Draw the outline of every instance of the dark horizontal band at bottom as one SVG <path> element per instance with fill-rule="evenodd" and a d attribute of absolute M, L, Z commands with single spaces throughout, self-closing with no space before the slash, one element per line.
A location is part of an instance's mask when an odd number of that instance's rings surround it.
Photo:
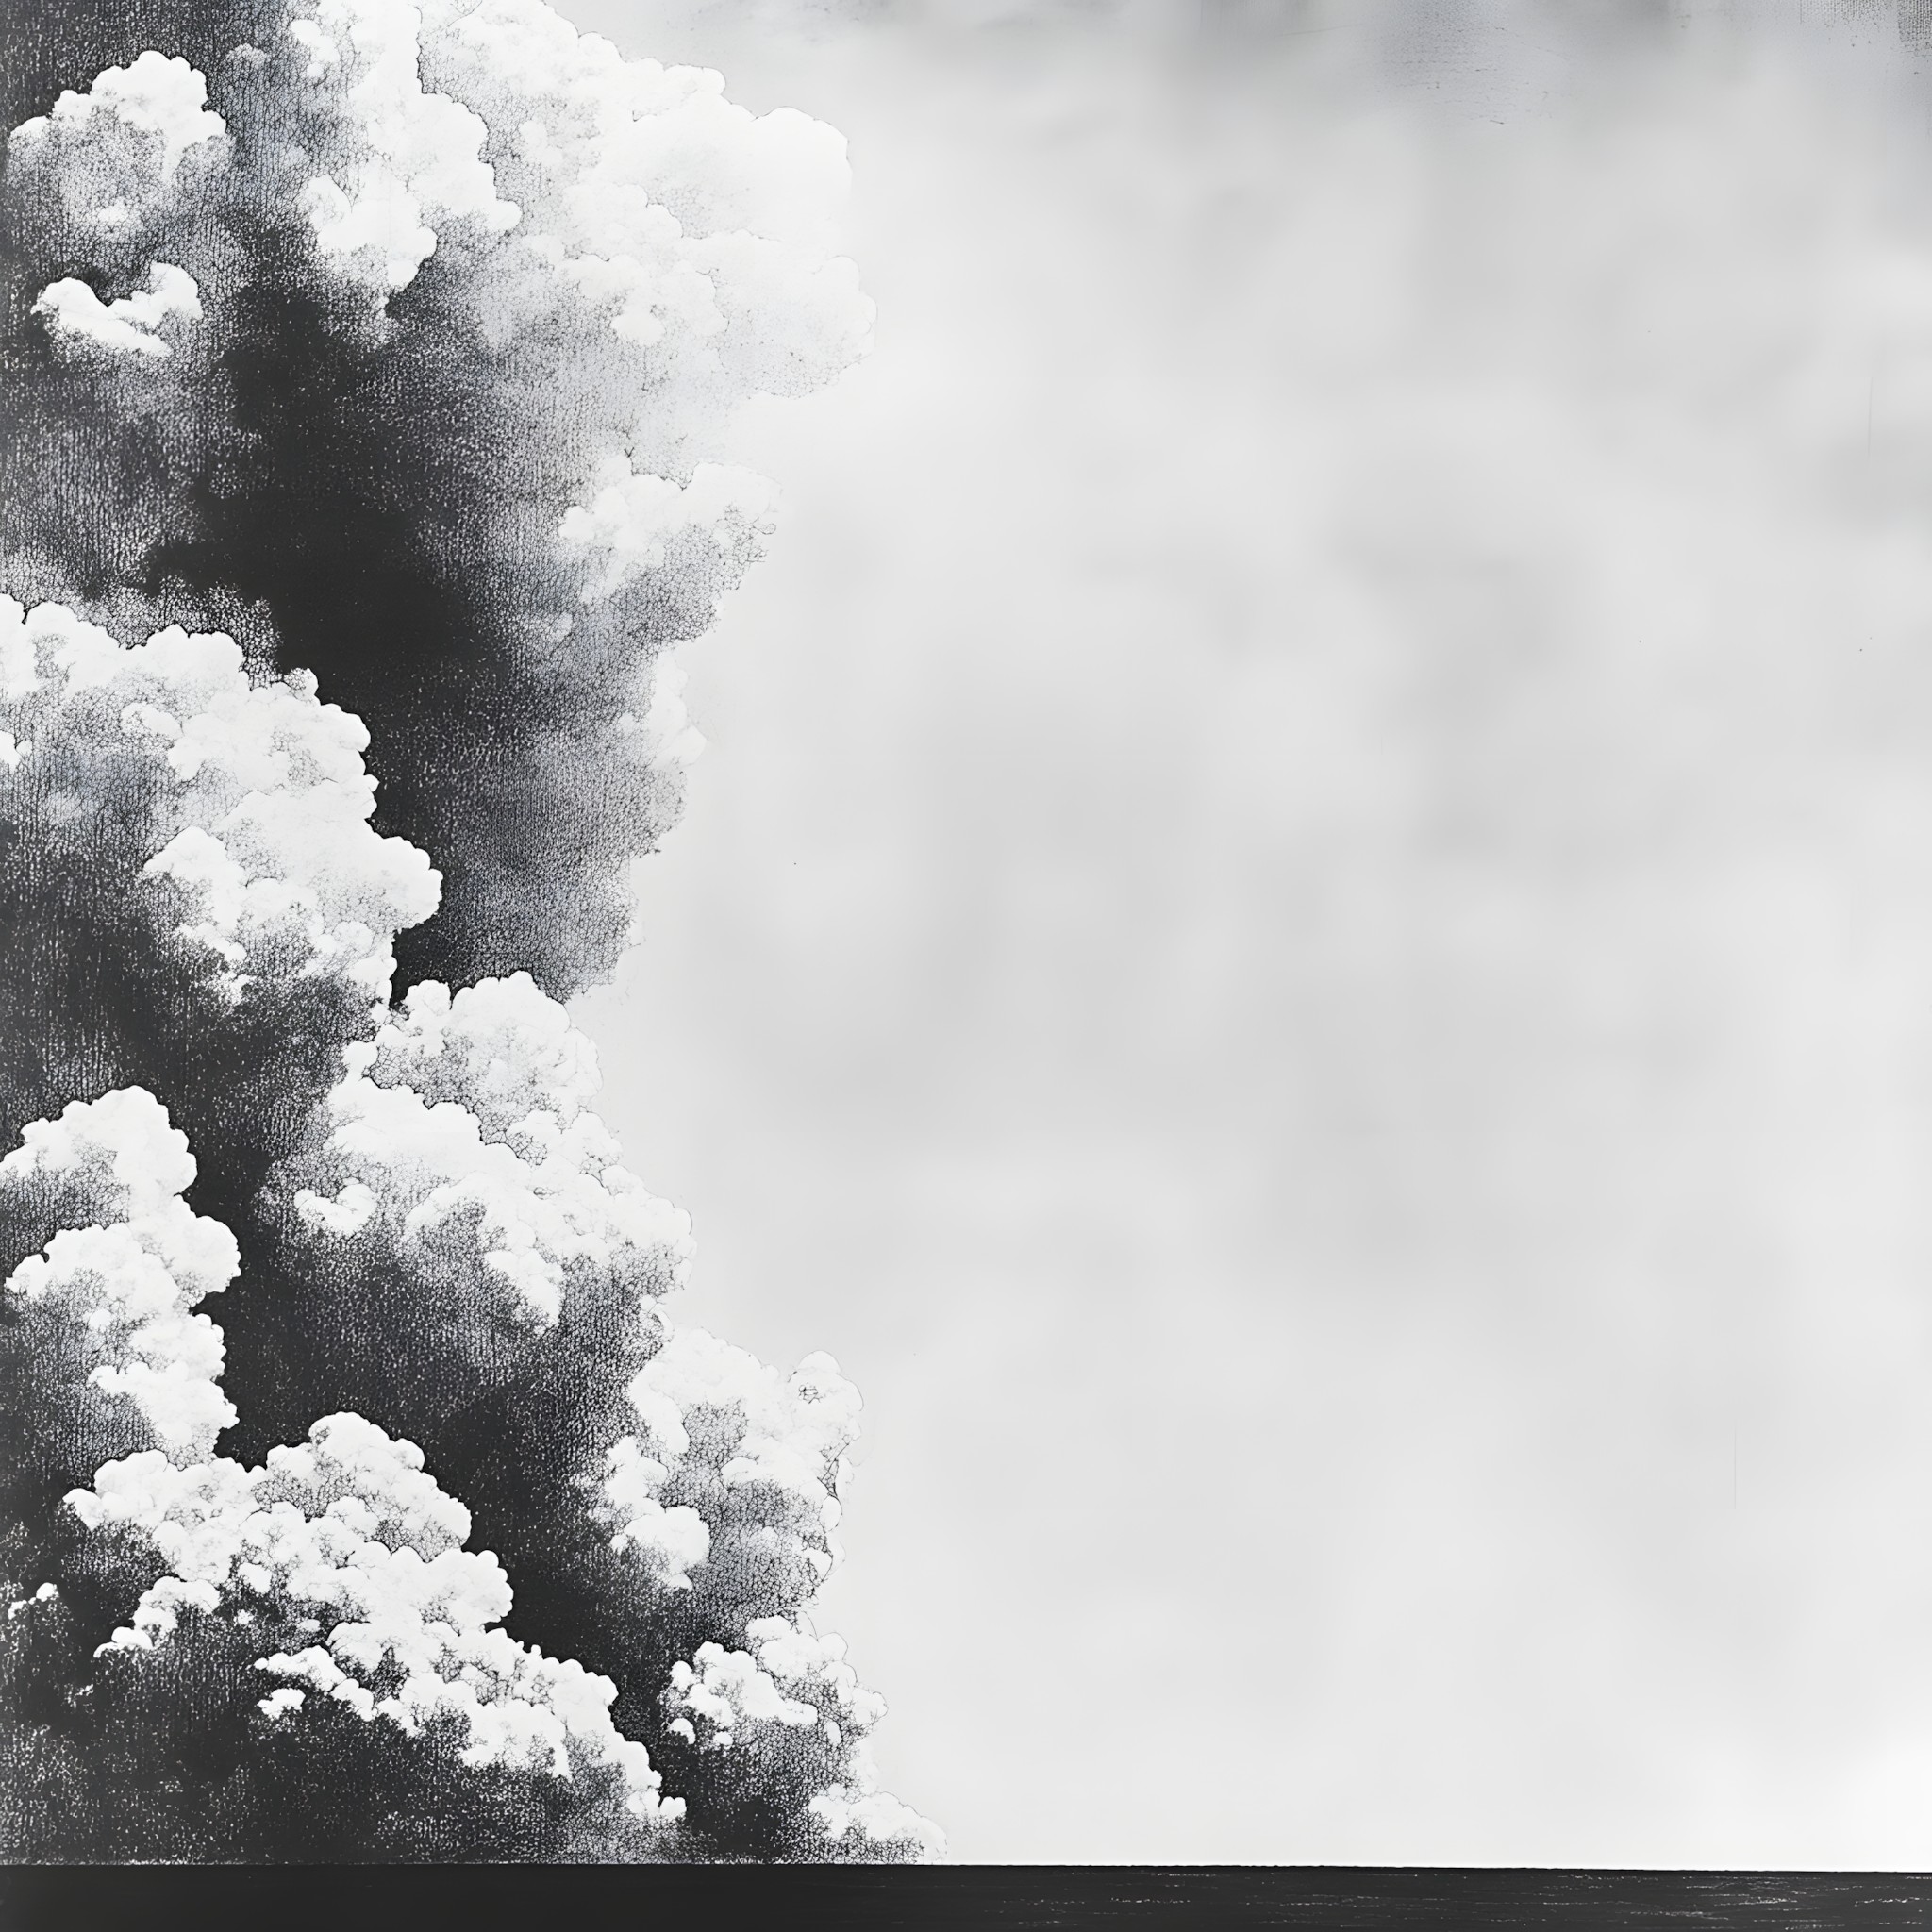
<path fill-rule="evenodd" d="M 0 1867 L 0 1932 L 163 1932 L 163 1927 L 249 1928 L 249 1932 L 377 1932 L 380 1927 L 527 1927 L 529 1932 L 592 1932 L 592 1928 L 766 1925 L 774 1932 L 1012 1928 L 1270 1926 L 1381 1932 L 1415 1927 L 1657 1928 L 1657 1932 L 1717 1928 L 1932 1927 L 1932 1877 L 1924 1874 L 1511 1870 L 1485 1868 L 952 1866 L 916 1869 L 830 1867 Z"/>

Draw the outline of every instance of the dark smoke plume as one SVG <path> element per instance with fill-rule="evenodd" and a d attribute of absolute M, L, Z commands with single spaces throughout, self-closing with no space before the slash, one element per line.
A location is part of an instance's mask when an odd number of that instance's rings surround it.
<path fill-rule="evenodd" d="M 685 1217 L 643 1191 L 594 1112 L 595 1058 L 557 1002 L 607 972 L 626 937 L 626 867 L 675 820 L 691 742 L 665 648 L 702 632 L 771 525 L 768 486 L 715 459 L 739 403 L 818 387 L 865 349 L 871 308 L 829 239 L 846 166 L 839 137 L 798 114 L 746 115 L 707 73 L 626 62 L 534 0 L 290 0 L 281 5 L 14 9 L 4 61 L 4 596 L 0 596 L 0 1431 L 3 1484 L 0 1855 L 16 1858 L 918 1857 L 937 1852 L 934 1828 L 876 1790 L 862 1740 L 882 1711 L 808 1614 L 827 1572 L 858 1401 L 824 1356 L 783 1376 L 665 1313 L 691 1252 Z"/>

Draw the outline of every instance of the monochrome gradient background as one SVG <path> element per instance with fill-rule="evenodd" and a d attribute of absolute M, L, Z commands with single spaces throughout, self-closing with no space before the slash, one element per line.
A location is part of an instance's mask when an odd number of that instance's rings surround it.
<path fill-rule="evenodd" d="M 713 636 L 681 652 L 705 754 L 683 824 L 638 873 L 641 941 L 613 988 L 579 1001 L 634 1167 L 695 1218 L 693 1315 L 774 1360 L 826 1347 L 866 1392 L 868 1427 L 824 1617 L 894 1707 L 875 1742 L 886 1785 L 945 1824 L 962 1859 L 1932 1866 L 1932 11 L 1918 3 L 1511 5 L 1508 0 L 563 0 L 629 53 L 718 67 L 747 107 L 797 106 L 846 133 L 855 175 L 847 242 L 880 307 L 875 354 L 820 398 L 754 411 L 740 453 L 783 486 L 786 523 Z"/>

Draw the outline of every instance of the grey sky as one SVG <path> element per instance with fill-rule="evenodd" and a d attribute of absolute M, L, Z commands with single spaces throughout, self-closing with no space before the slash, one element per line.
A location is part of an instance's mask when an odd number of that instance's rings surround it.
<path fill-rule="evenodd" d="M 644 941 L 611 991 L 582 1001 L 634 1166 L 696 1218 L 694 1313 L 775 1358 L 826 1347 L 867 1393 L 869 1434 L 824 1615 L 894 1707 L 878 1743 L 888 1786 L 944 1823 L 963 1858 L 1924 1866 L 1932 1862 L 1932 142 L 1911 25 L 1890 5 L 1381 8 L 696 5 L 577 0 L 565 10 L 634 52 L 717 66 L 749 107 L 800 106 L 846 132 L 856 171 L 849 243 L 881 308 L 874 358 L 820 399 L 756 413 L 743 450 L 787 491 L 787 525 L 714 636 L 687 650 L 691 716 L 709 740 L 683 824 L 639 878 Z"/>

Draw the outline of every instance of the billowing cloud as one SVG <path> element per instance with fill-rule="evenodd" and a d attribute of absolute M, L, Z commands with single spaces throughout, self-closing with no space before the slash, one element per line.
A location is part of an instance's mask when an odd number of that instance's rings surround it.
<path fill-rule="evenodd" d="M 785 1376 L 667 1315 L 692 1255 L 687 1217 L 648 1192 L 596 1112 L 596 1058 L 558 1000 L 608 970 L 626 931 L 625 866 L 675 819 L 682 770 L 698 749 L 665 647 L 702 632 L 773 526 L 772 487 L 722 459 L 738 405 L 820 387 L 865 349 L 871 307 L 833 246 L 843 142 L 801 114 L 747 115 L 709 73 L 626 61 L 534 0 L 293 0 L 140 18 L 151 44 L 128 51 L 46 37 L 72 65 L 8 138 L 3 194 L 13 302 L 0 614 L 0 1128 L 20 1144 L 0 1165 L 8 1617 L 0 1637 L 8 1856 L 25 1857 L 880 1857 L 931 1856 L 938 1834 L 878 1790 L 861 1741 L 882 1708 L 808 1621 L 827 1574 L 858 1398 L 824 1356 Z"/>
<path fill-rule="evenodd" d="M 769 485 L 719 460 L 724 427 L 743 399 L 819 388 L 865 350 L 872 314 L 851 264 L 829 252 L 847 166 L 836 133 L 789 109 L 756 118 L 724 99 L 716 74 L 624 60 L 534 0 L 418 8 L 386 0 L 289 0 L 201 73 L 148 51 L 19 125 L 8 145 L 8 203 L 23 291 L 39 329 L 20 353 L 53 358 L 11 440 L 15 475 L 53 456 L 67 482 L 8 496 L 7 538 L 61 594 L 167 582 L 258 600 L 278 628 L 277 652 L 365 722 L 384 827 L 434 852 L 447 885 L 442 911 L 404 943 L 408 963 L 455 982 L 524 969 L 560 996 L 606 972 L 625 936 L 625 867 L 675 819 L 682 763 L 638 731 L 663 648 L 698 633 L 759 549 L 774 510 Z"/>

